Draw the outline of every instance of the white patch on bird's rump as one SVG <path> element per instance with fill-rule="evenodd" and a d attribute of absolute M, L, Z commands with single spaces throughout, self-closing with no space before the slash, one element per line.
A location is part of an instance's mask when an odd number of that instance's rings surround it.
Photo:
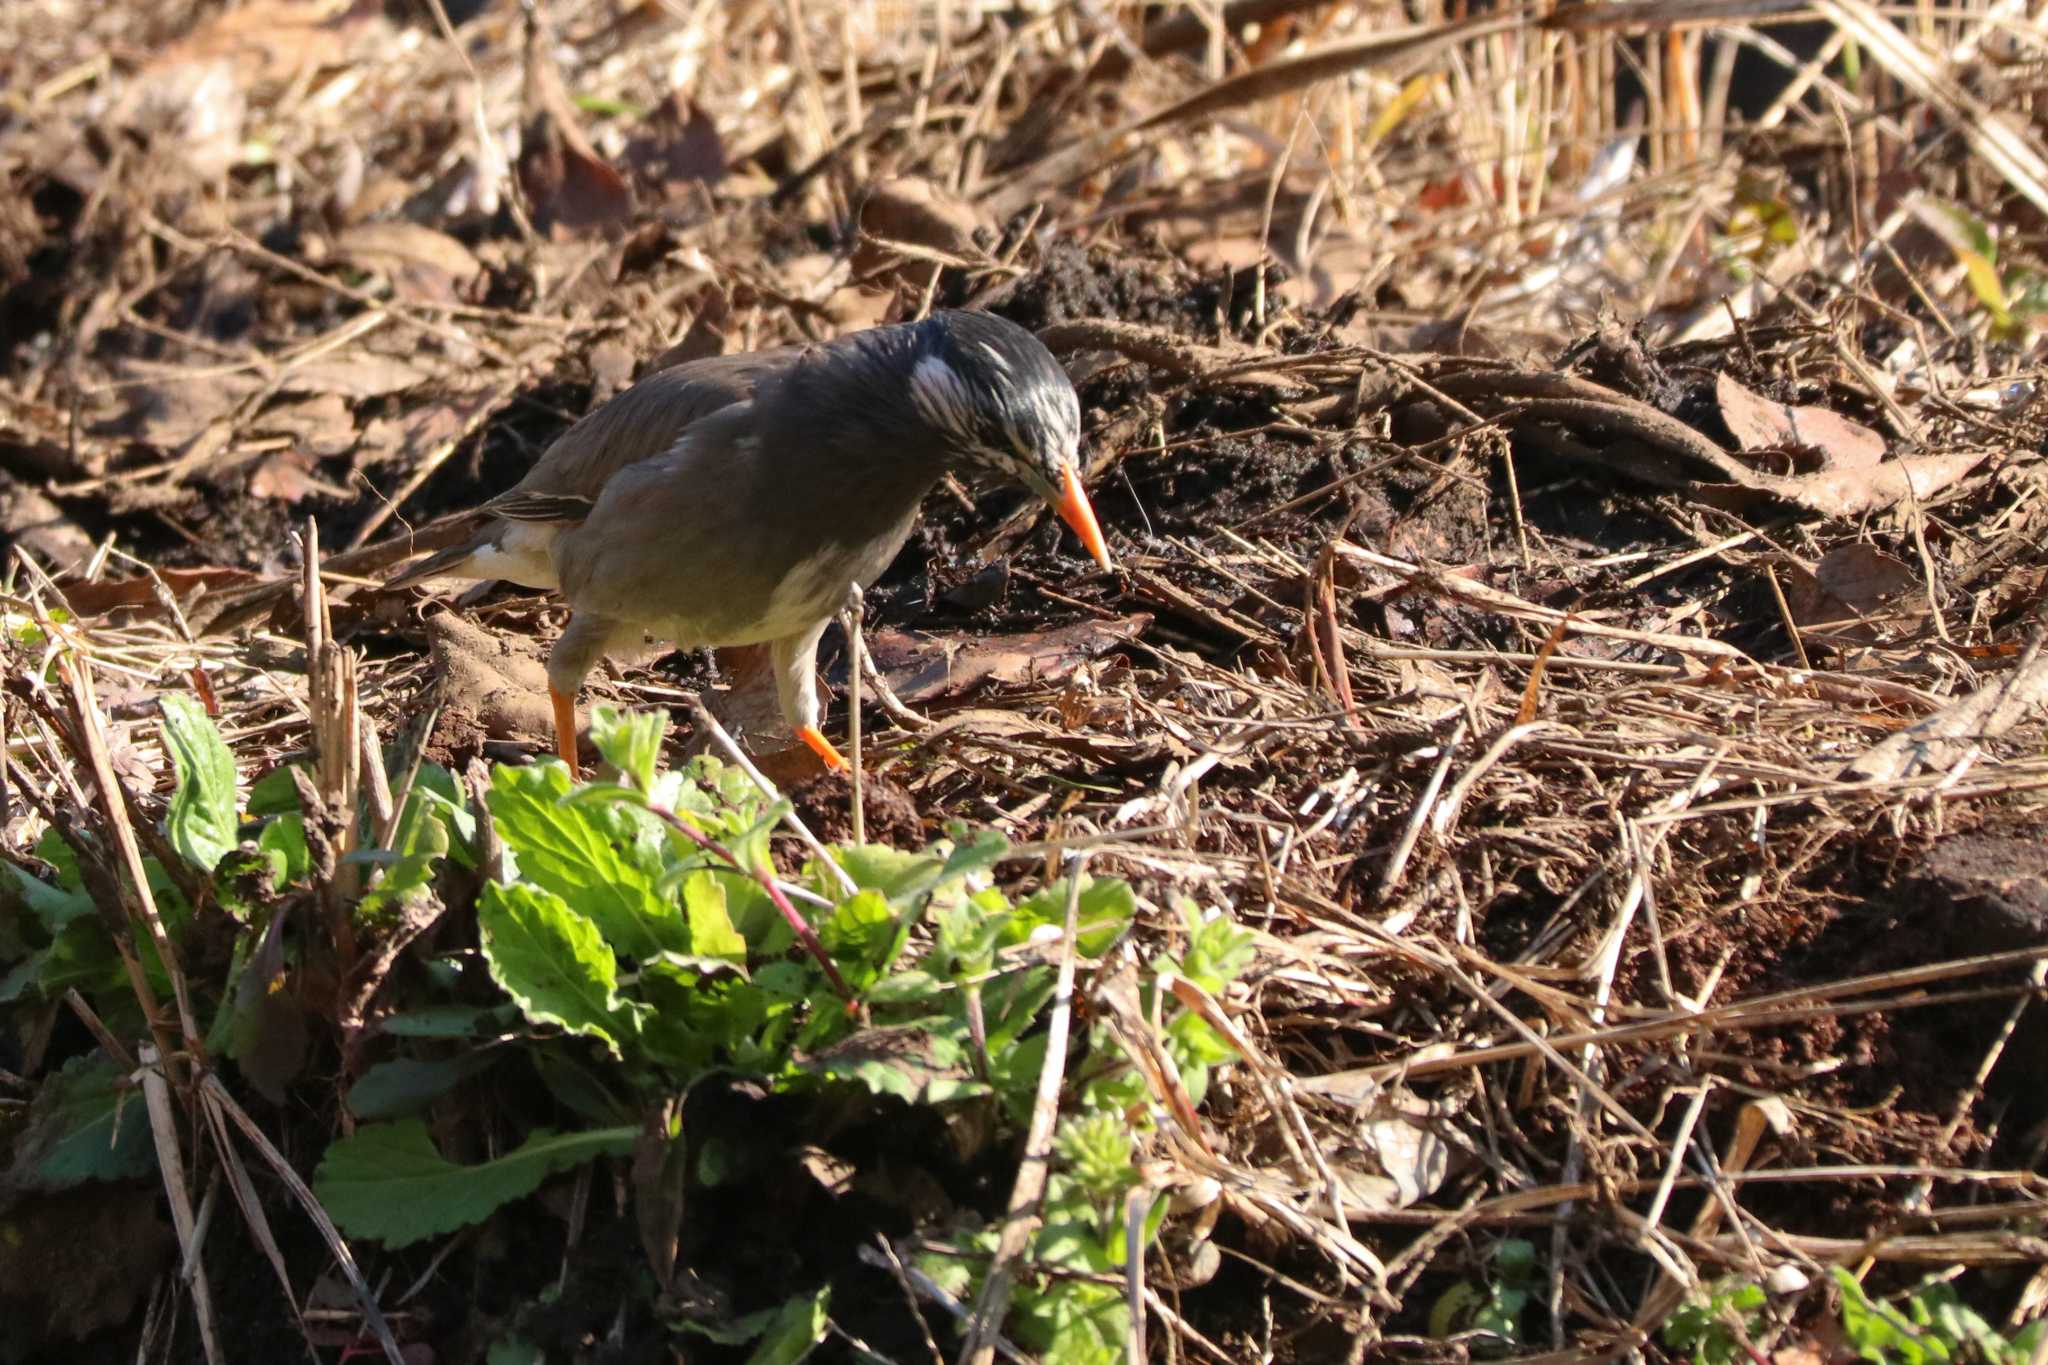
<path fill-rule="evenodd" d="M 481 579 L 499 579 L 535 589 L 553 590 L 559 588 L 559 578 L 550 552 L 560 528 L 544 523 L 507 522 L 496 544 L 484 545 L 469 557 L 465 567 L 466 575 Z"/>

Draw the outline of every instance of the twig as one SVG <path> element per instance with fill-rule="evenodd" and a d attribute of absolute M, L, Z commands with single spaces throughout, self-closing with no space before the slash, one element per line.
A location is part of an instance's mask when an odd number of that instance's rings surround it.
<path fill-rule="evenodd" d="M 1088 853 L 1073 854 L 1067 866 L 1068 893 L 1057 983 L 1046 1034 L 1046 1047 L 1018 1174 L 1014 1183 L 996 1253 L 988 1269 L 959 1358 L 968 1365 L 989 1365 L 994 1353 L 993 1339 L 1009 1309 L 1012 1267 L 1023 1254 L 1039 1227 L 1038 1206 L 1048 1178 L 1070 1031 L 1077 960 L 1078 908 Z"/>
<path fill-rule="evenodd" d="M 849 744 L 851 751 L 851 780 L 852 798 L 851 817 L 852 839 L 855 845 L 865 845 L 864 796 L 864 764 L 862 718 L 863 696 L 861 660 L 863 635 L 864 595 L 859 583 L 849 586 L 848 602 L 844 615 L 844 628 L 848 643 L 849 675 Z"/>
<path fill-rule="evenodd" d="M 690 704 L 699 724 L 704 725 L 727 755 L 755 784 L 772 805 L 783 800 L 778 789 L 758 769 L 703 702 L 701 695 L 691 693 Z M 784 813 L 783 819 L 820 861 L 830 869 L 846 895 L 858 894 L 859 889 L 851 877 L 795 813 L 791 810 Z"/>
<path fill-rule="evenodd" d="M 843 998 L 851 1002 L 855 996 L 809 924 L 787 899 L 771 869 L 748 867 L 720 842 L 699 830 L 674 812 L 650 802 L 645 808 L 703 849 L 761 885 L 809 952 L 819 963 Z"/>
<path fill-rule="evenodd" d="M 170 1089 L 163 1066 L 163 1056 L 154 1045 L 146 1044 L 139 1050 L 140 1080 L 145 1097 L 161 1178 L 179 1241 L 182 1263 L 188 1272 L 194 1313 L 203 1349 L 208 1365 L 220 1365 L 223 1359 L 216 1331 L 210 1289 L 200 1252 L 197 1222 L 186 1182 L 177 1118 L 172 1107 Z"/>

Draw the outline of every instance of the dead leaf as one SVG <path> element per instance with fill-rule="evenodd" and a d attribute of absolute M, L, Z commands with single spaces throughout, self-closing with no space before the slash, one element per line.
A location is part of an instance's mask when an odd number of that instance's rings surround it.
<path fill-rule="evenodd" d="M 313 472 L 318 462 L 310 455 L 296 450 L 284 450 L 264 457 L 258 464 L 247 485 L 250 496 L 294 503 L 311 494 L 346 497 L 346 491 L 316 477 Z"/>
<path fill-rule="evenodd" d="M 1849 542 L 1828 552 L 1815 568 L 1815 577 L 1823 588 L 1836 598 L 1863 614 L 1876 614 L 1919 585 L 1919 575 L 1902 560 L 1863 542 Z"/>
<path fill-rule="evenodd" d="M 2048 708 L 2048 659 L 2038 639 L 2012 670 L 1997 677 L 1933 715 L 1871 747 L 1844 765 L 1838 774 L 1843 780 L 1897 781 L 1920 772 L 1947 771 L 1985 743 L 2005 735 L 2029 715 Z"/>
<path fill-rule="evenodd" d="M 1788 405 L 1763 397 L 1724 374 L 1716 376 L 1716 397 L 1720 414 L 1740 448 L 1747 453 L 1804 448 L 1819 451 L 1826 461 L 1840 468 L 1873 466 L 1881 460 L 1887 447 L 1880 433 L 1828 409 L 1810 405 Z"/>
<path fill-rule="evenodd" d="M 866 640 L 893 691 L 907 703 L 960 695 L 983 683 L 1015 684 L 1059 682 L 1089 661 L 1140 636 L 1153 619 L 1143 614 L 1112 621 L 1086 620 L 1044 631 L 992 637 L 952 637 L 920 636 L 897 630 L 871 630 Z"/>
<path fill-rule="evenodd" d="M 1166 739 L 1159 735 L 1143 741 L 1123 739 L 1101 731 L 1072 731 L 1014 711 L 989 708 L 974 708 L 948 713 L 943 722 L 919 735 L 926 744 L 942 736 L 959 736 L 970 749 L 978 741 L 990 741 L 982 747 L 1053 750 L 1105 770 L 1151 762 L 1166 750 Z"/>
<path fill-rule="evenodd" d="M 65 583 L 58 585 L 70 610 L 81 616 L 102 616 L 117 611 L 158 606 L 159 590 L 147 575 L 129 578 L 88 583 Z M 249 570 L 227 567 L 191 569 L 158 569 L 157 577 L 183 608 L 203 596 L 257 583 L 259 576 Z"/>
<path fill-rule="evenodd" d="M 575 109 L 548 49 L 542 24 L 530 22 L 526 47 L 525 120 L 517 177 L 536 228 L 562 239 L 622 222 L 633 211 L 633 191 L 625 179 L 597 153 L 581 129 Z"/>
<path fill-rule="evenodd" d="M 197 438 L 262 387 L 261 377 L 250 371 L 219 373 L 196 367 L 169 367 L 134 361 L 120 369 L 121 377 L 144 380 L 126 391 L 127 411 L 114 430 L 147 444 L 166 449 L 180 447 Z"/>
<path fill-rule="evenodd" d="M 61 572 L 83 562 L 93 554 L 95 544 L 91 536 L 80 527 L 57 504 L 39 490 L 0 476 L 0 557 L 8 547 L 19 547 L 50 572 Z"/>
<path fill-rule="evenodd" d="M 461 242 L 446 234 L 417 223 L 402 221 L 360 223 L 341 232 L 325 251 L 331 258 L 389 279 L 395 294 L 402 298 L 448 301 L 469 298 L 485 267 Z"/>
<path fill-rule="evenodd" d="M 991 215 L 923 178 L 906 177 L 879 182 L 870 189 L 859 211 L 860 242 L 852 259 L 856 275 L 866 275 L 888 264 L 893 257 L 906 254 L 929 253 L 973 263 L 987 258 L 976 236 L 992 238 L 997 228 Z"/>
<path fill-rule="evenodd" d="M 434 450 L 476 428 L 502 398 L 502 392 L 497 386 L 486 386 L 468 393 L 428 403 L 396 417 L 373 419 L 354 446 L 356 468 L 365 470 L 399 457 Z"/>
<path fill-rule="evenodd" d="M 711 118 L 700 107 L 672 92 L 643 122 L 642 129 L 629 140 L 624 152 L 625 163 L 640 185 L 661 199 L 672 200 L 685 196 L 691 183 L 712 184 L 723 178 L 727 168 L 726 150 Z"/>
<path fill-rule="evenodd" d="M 723 354 L 727 332 L 732 323 L 730 300 L 724 289 L 714 283 L 708 287 L 697 305 L 697 311 L 684 335 L 651 363 L 647 372 L 652 373 L 694 360 Z"/>
<path fill-rule="evenodd" d="M 163 51 L 145 70 L 156 71 L 192 62 L 223 61 L 230 63 L 239 85 L 288 81 L 309 67 L 338 63 L 346 57 L 347 38 L 372 18 L 376 8 L 349 0 L 255 0 L 220 12 Z"/>
<path fill-rule="evenodd" d="M 1848 542 L 1829 551 L 1810 572 L 1793 570 L 1786 588 L 1787 602 L 1797 623 L 1805 629 L 1825 629 L 1832 637 L 1874 645 L 1881 639 L 1876 626 L 1904 610 L 1916 617 L 1921 614 L 1906 597 L 1920 584 L 1919 575 L 1903 561 L 1864 542 Z"/>
<path fill-rule="evenodd" d="M 105 470 L 110 453 L 109 444 L 79 432 L 74 440 L 69 438 L 69 416 L 47 403 L 31 402 L 16 396 L 0 407 L 0 469 L 29 479 L 65 481 L 100 475 Z"/>
<path fill-rule="evenodd" d="M 592 408 L 628 385 L 632 380 L 635 362 L 632 350 L 623 343 L 614 338 L 599 342 L 589 351 L 588 362 L 594 382 L 594 389 L 591 400 Z"/>
<path fill-rule="evenodd" d="M 266 408 L 251 421 L 250 429 L 260 435 L 284 435 L 292 438 L 297 449 L 317 458 L 324 458 L 349 452 L 356 444 L 357 428 L 348 404 L 340 395 L 328 393 L 297 401 L 276 404 Z"/>
<path fill-rule="evenodd" d="M 335 394 L 354 399 L 374 398 L 415 388 L 434 377 L 431 370 L 394 357 L 369 353 L 359 353 L 349 357 L 314 360 L 294 365 L 281 377 L 280 389 L 291 392 Z"/>

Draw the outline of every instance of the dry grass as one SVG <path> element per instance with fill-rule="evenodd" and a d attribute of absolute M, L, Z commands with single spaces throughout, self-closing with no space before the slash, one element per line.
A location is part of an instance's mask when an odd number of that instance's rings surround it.
<path fill-rule="evenodd" d="M 66 688 L 9 645 L 5 842 L 21 855 L 48 821 L 148 833 L 168 780 L 150 698 L 202 678 L 247 779 L 294 750 L 350 756 L 329 797 L 390 790 L 377 736 L 426 748 L 450 707 L 408 598 L 374 586 L 450 506 L 507 481 L 599 389 L 676 341 L 737 349 L 975 300 L 1049 327 L 1081 376 L 1096 486 L 1126 574 L 1063 570 L 1028 517 L 933 506 L 936 590 L 1014 554 L 1007 607 L 903 609 L 935 633 L 1150 617 L 1129 642 L 1053 678 L 868 710 L 866 768 L 907 790 L 921 819 L 994 825 L 1050 867 L 1071 849 L 1138 884 L 1152 910 L 1135 961 L 1172 942 L 1181 897 L 1260 930 L 1261 966 L 1211 1012 L 1246 1058 L 1198 1117 L 1161 1096 L 1157 1168 L 1228 1248 L 1222 1301 L 1156 1263 L 1151 1331 L 1182 1356 L 1327 1358 L 1333 1322 L 1362 1354 L 1417 1353 L 1429 1305 L 1509 1231 L 1537 1240 L 1547 1275 L 1524 1350 L 1587 1361 L 1642 1349 L 1679 1296 L 1783 1263 L 1986 1268 L 1986 1301 L 2017 1319 L 2040 1309 L 2041 1144 L 2008 1039 L 2037 1039 L 2043 941 L 1999 948 L 1938 917 L 1924 856 L 1946 837 L 2042 837 L 2048 500 L 2039 334 L 2023 298 L 2048 205 L 2033 87 L 2048 41 L 2033 12 L 2001 0 L 1931 10 L 1827 0 L 1819 49 L 1785 48 L 1787 13 L 1663 4 L 1472 15 L 1259 0 L 1141 13 L 1131 5 L 553 3 L 533 36 L 514 5 L 409 24 L 338 6 L 114 7 L 50 3 L 1 11 L 0 464 L 61 532 L 16 542 L 4 611 L 43 624 Z M 1875 432 L 1896 486 L 1864 470 L 1818 492 L 1819 440 L 1740 452 L 1716 374 L 1776 402 L 1830 409 Z M 629 213 L 603 179 L 518 167 L 550 135 L 574 164 L 623 165 L 672 91 L 716 132 L 718 178 L 643 177 Z M 958 196 L 948 222 L 861 219 L 876 184 L 906 176 Z M 1774 59 L 1797 83 L 1743 115 L 1738 52 Z M 616 694 L 655 705 L 681 696 L 672 676 L 631 670 Z M 318 576 L 283 535 L 311 512 L 330 551 Z M 529 633 L 546 609 L 501 595 L 478 619 Z M 167 1008 L 157 1050 L 195 1061 L 196 1026 Z M 505 735 L 443 735 L 451 751 L 509 753 Z M 362 228 L 399 221 L 420 233 L 376 247 Z M 577 106 L 537 93 L 551 64 Z"/>

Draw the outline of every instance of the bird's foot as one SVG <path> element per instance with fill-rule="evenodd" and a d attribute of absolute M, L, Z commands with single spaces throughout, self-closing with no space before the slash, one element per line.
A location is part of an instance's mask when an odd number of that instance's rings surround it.
<path fill-rule="evenodd" d="M 573 696 L 569 696 L 550 686 L 549 695 L 553 710 L 557 753 L 568 766 L 572 781 L 580 778 L 578 763 L 576 708 Z"/>
<path fill-rule="evenodd" d="M 848 767 L 847 762 L 833 745 L 815 727 L 803 726 L 798 728 L 797 736 L 833 771 L 845 771 Z"/>

